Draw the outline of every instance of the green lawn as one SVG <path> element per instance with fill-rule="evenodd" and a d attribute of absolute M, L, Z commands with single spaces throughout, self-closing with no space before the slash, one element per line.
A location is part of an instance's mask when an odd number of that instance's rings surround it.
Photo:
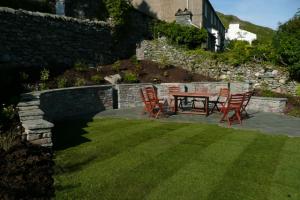
<path fill-rule="evenodd" d="M 171 123 L 147 120 L 103 119 L 96 119 L 92 122 L 82 121 L 69 121 L 57 125 L 55 131 L 56 157 L 55 155 L 56 169 L 55 182 L 57 199 L 108 199 L 115 200 L 119 199 L 136 200 L 146 199 L 151 200 L 163 199 L 168 200 L 184 199 L 207 200 L 251 200 L 300 200 L 300 138 L 291 138 L 284 136 L 271 136 L 251 131 L 244 131 L 224 128 L 213 125 L 181 123 Z"/>

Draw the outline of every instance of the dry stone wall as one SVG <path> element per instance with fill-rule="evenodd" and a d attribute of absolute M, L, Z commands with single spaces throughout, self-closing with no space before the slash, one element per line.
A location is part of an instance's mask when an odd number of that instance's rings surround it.
<path fill-rule="evenodd" d="M 153 85 L 152 84 L 142 83 L 144 84 L 124 84 L 116 85 L 116 89 L 118 92 L 118 108 L 130 108 L 134 107 L 143 106 L 143 103 L 139 93 L 140 88 Z M 222 88 L 228 88 L 228 82 L 198 82 L 196 83 L 168 83 L 156 84 L 154 85 L 157 89 L 159 98 L 166 99 L 168 98 L 168 87 L 172 85 L 180 86 L 181 91 L 191 92 L 195 92 L 195 88 L 208 88 L 209 93 L 217 93 Z M 247 108 L 252 111 L 265 112 L 283 113 L 286 107 L 287 99 L 285 98 L 278 98 L 256 97 L 252 97 Z M 247 91 L 252 90 L 252 86 L 248 83 L 236 82 L 232 82 L 234 83 L 230 83 L 230 89 L 232 93 L 242 93 Z"/>
<path fill-rule="evenodd" d="M 54 122 L 57 121 L 84 115 L 92 115 L 106 109 L 113 109 L 113 90 L 112 86 L 89 86 L 83 87 L 61 89 L 49 90 L 24 94 L 21 97 L 21 101 L 18 105 L 20 120 L 25 131 L 23 137 L 35 144 L 39 144 L 43 146 L 52 146 L 52 135 L 51 130 L 54 126 Z"/>
<path fill-rule="evenodd" d="M 249 64 L 245 64 L 238 67 L 217 63 L 213 60 L 207 59 L 200 55 L 190 55 L 185 51 L 168 44 L 165 38 L 160 38 L 157 40 L 143 40 L 136 52 L 138 59 L 143 60 L 151 60 L 157 62 L 179 66 L 185 69 L 192 71 L 215 78 L 217 80 L 249 82 L 256 88 L 266 88 L 281 93 L 289 93 L 295 95 L 296 91 L 296 82 L 290 81 L 288 72 L 271 65 Z"/>
<path fill-rule="evenodd" d="M 26 11 L 0 7 L 0 63 L 13 64 L 25 66 L 42 66 L 57 65 L 70 66 L 76 62 L 81 61 L 91 65 L 111 63 L 115 58 L 114 54 L 112 50 L 113 44 L 110 25 L 105 22 L 97 21 L 83 20 L 43 13 Z"/>

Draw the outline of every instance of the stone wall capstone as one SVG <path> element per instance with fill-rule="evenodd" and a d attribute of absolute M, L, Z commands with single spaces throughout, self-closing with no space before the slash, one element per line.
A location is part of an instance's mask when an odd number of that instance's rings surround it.
<path fill-rule="evenodd" d="M 35 144 L 51 147 L 52 145 L 52 135 L 51 130 L 54 126 L 54 122 L 57 121 L 84 115 L 93 115 L 103 110 L 112 109 L 113 107 L 113 86 L 88 86 L 86 87 L 80 87 L 60 89 L 48 90 L 40 92 L 35 92 L 23 94 L 21 97 L 21 101 L 18 105 L 20 120 L 25 131 L 24 132 L 23 137 Z"/>
<path fill-rule="evenodd" d="M 82 20 L 73 18 L 43 13 L 20 10 L 16 10 L 8 8 L 0 7 L 0 63 L 15 64 L 25 66 L 42 66 L 56 65 L 71 66 L 76 62 L 80 61 L 91 65 L 100 64 L 106 64 L 111 63 L 115 58 L 113 50 L 113 41 L 111 31 L 111 27 L 108 23 L 99 21 Z"/>

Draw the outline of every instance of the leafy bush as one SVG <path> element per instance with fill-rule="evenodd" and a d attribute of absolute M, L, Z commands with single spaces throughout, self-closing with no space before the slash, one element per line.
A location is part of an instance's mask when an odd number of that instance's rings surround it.
<path fill-rule="evenodd" d="M 39 83 L 40 90 L 44 90 L 49 89 L 47 85 L 47 81 L 48 81 L 50 76 L 50 72 L 49 70 L 44 68 L 40 73 L 40 85 Z"/>
<path fill-rule="evenodd" d="M 22 9 L 32 11 L 37 11 L 41 12 L 52 13 L 53 11 L 53 9 L 51 7 L 51 0 L 35 1 L 37 0 L 0 0 L 0 6 L 3 7 L 8 7 L 16 9 Z"/>
<path fill-rule="evenodd" d="M 300 85 L 297 85 L 296 90 L 296 95 L 300 97 Z"/>
<path fill-rule="evenodd" d="M 106 7 L 109 13 L 109 15 L 113 20 L 114 24 L 118 27 L 122 26 L 126 24 L 129 17 L 128 16 L 132 8 L 131 4 L 129 0 L 105 0 Z"/>
<path fill-rule="evenodd" d="M 77 86 L 77 87 L 86 85 L 86 83 L 85 79 L 81 78 L 76 78 L 75 83 L 74 85 Z"/>
<path fill-rule="evenodd" d="M 157 22 L 154 26 L 154 32 L 153 30 L 154 37 L 159 36 L 164 36 L 168 38 L 170 42 L 171 42 L 178 45 L 183 45 L 191 49 L 194 49 L 202 46 L 202 44 L 206 42 L 208 37 L 207 32 L 204 28 L 199 30 L 198 28 L 191 26 L 187 26 L 174 23 L 176 22 L 171 23 L 161 22 Z"/>
<path fill-rule="evenodd" d="M 95 74 L 97 75 L 93 75 L 91 78 L 92 81 L 97 84 L 101 83 L 105 80 L 104 79 L 101 75 Z"/>
<path fill-rule="evenodd" d="M 87 71 L 89 67 L 84 63 L 80 61 L 76 62 L 74 65 L 74 69 L 81 72 Z"/>
<path fill-rule="evenodd" d="M 118 61 L 117 61 L 112 65 L 112 69 L 117 73 L 119 73 L 121 65 L 121 63 L 119 59 Z"/>
<path fill-rule="evenodd" d="M 124 82 L 129 83 L 137 83 L 138 81 L 137 75 L 131 72 L 126 72 L 124 75 L 123 80 Z"/>
<path fill-rule="evenodd" d="M 67 87 L 67 82 L 68 82 L 67 78 L 63 77 L 59 77 L 58 79 L 57 77 L 57 87 L 59 88 L 63 88 Z"/>

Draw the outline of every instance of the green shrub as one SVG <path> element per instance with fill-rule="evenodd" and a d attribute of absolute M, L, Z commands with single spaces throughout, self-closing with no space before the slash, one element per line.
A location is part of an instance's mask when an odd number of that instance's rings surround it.
<path fill-rule="evenodd" d="M 63 77 L 59 77 L 58 79 L 57 77 L 57 87 L 59 88 L 63 88 L 67 87 L 67 82 L 68 82 L 67 78 Z"/>
<path fill-rule="evenodd" d="M 89 67 L 84 63 L 80 61 L 76 62 L 74 65 L 74 69 L 77 71 L 83 72 L 88 70 Z"/>
<path fill-rule="evenodd" d="M 105 80 L 104 79 L 101 75 L 95 74 L 97 75 L 93 75 L 91 78 L 92 81 L 97 84 L 101 83 Z"/>
<path fill-rule="evenodd" d="M 125 73 L 123 78 L 124 82 L 129 83 L 137 83 L 138 81 L 137 75 L 131 72 L 127 72 Z"/>
<path fill-rule="evenodd" d="M 81 78 L 76 78 L 74 86 L 78 86 L 76 87 L 81 86 L 87 85 L 86 84 L 86 83 L 85 79 Z"/>
<path fill-rule="evenodd" d="M 161 22 L 157 22 L 154 26 L 154 32 L 153 30 L 154 37 L 163 36 L 167 37 L 170 42 L 179 45 L 183 45 L 191 49 L 194 49 L 198 47 L 201 47 L 203 43 L 206 43 L 208 35 L 207 36 L 207 31 L 204 29 L 199 29 L 195 27 L 191 26 L 187 26 L 174 23 L 176 22 L 171 23 Z"/>
<path fill-rule="evenodd" d="M 40 73 L 40 82 L 39 86 L 40 90 L 45 90 L 49 89 L 47 85 L 47 81 L 48 81 L 50 76 L 50 72 L 49 70 L 44 68 Z"/>
<path fill-rule="evenodd" d="M 300 84 L 298 84 L 296 88 L 296 95 L 300 97 Z"/>
<path fill-rule="evenodd" d="M 131 10 L 132 10 L 132 6 L 129 0 L 104 0 L 105 2 L 106 7 L 108 11 L 109 15 L 113 20 L 114 24 L 118 27 L 120 27 L 126 24 L 127 24 L 129 18 L 128 16 Z"/>
<path fill-rule="evenodd" d="M 117 60 L 114 64 L 113 62 L 112 69 L 117 73 L 119 73 L 121 65 L 121 63 L 119 59 L 118 62 Z"/>

